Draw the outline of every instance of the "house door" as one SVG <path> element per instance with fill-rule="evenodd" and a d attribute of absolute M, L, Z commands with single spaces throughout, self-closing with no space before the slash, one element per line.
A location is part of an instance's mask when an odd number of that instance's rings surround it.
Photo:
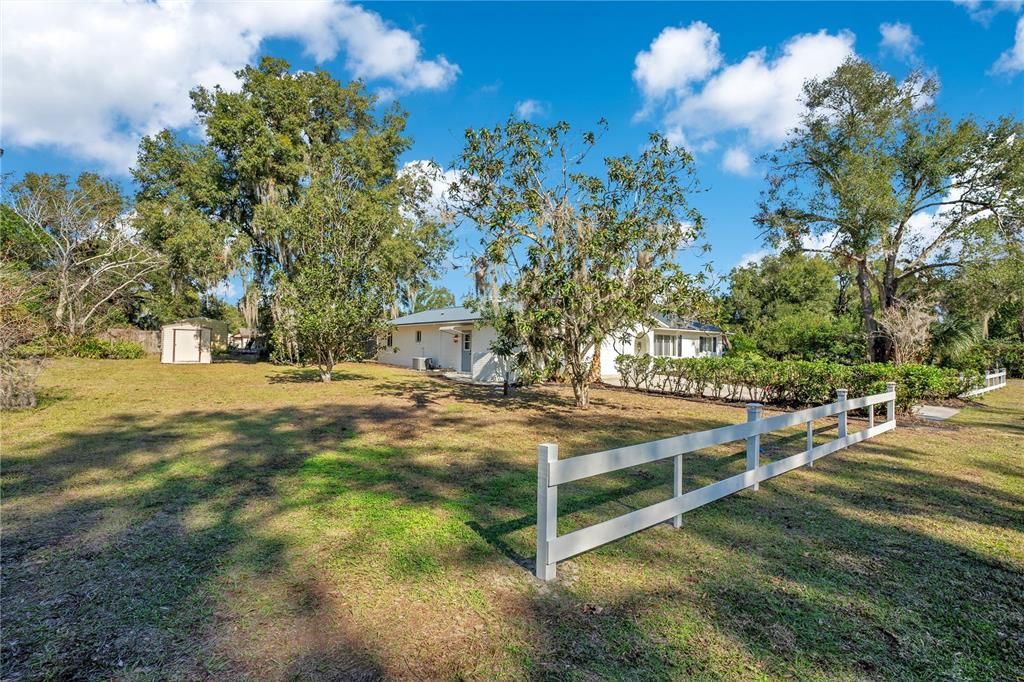
<path fill-rule="evenodd" d="M 464 332 L 462 335 L 462 346 L 461 371 L 471 373 L 472 369 L 471 336 L 471 332 Z"/>

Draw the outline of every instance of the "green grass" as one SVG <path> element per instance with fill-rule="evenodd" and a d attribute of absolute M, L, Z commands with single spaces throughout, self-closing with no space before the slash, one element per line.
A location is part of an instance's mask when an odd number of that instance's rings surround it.
<path fill-rule="evenodd" d="M 492 389 L 452 384 L 377 365 L 346 365 L 331 386 L 309 381 L 310 373 L 248 362 L 168 367 L 147 361 L 59 360 L 46 369 L 39 409 L 2 415 L 2 678 L 249 679 L 282 678 L 401 679 L 1020 679 L 1024 658 L 1024 382 L 1013 382 L 945 424 L 909 424 L 802 469 L 685 515 L 682 530 L 661 525 L 560 565 L 558 582 L 546 586 L 532 579 L 537 443 L 557 441 L 564 457 L 745 420 L 743 408 L 597 389 L 591 411 L 574 411 L 569 391 L 556 387 L 530 388 L 507 400 Z M 669 467 L 664 462 L 566 486 L 560 494 L 561 533 L 667 497 Z M 743 469 L 743 443 L 686 456 L 687 484 L 693 488 Z M 798 428 L 765 440 L 767 460 L 802 450 L 803 430 Z M 834 422 L 818 424 L 821 442 L 835 434 Z"/>

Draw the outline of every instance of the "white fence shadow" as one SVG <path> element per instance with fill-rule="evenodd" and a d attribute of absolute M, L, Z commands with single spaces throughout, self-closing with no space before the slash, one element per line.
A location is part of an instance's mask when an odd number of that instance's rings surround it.
<path fill-rule="evenodd" d="M 556 563 L 671 519 L 674 527 L 680 527 L 682 514 L 746 488 L 758 489 L 759 483 L 804 465 L 811 465 L 817 459 L 895 428 L 895 383 L 889 382 L 884 393 L 849 400 L 845 389 L 837 390 L 837 402 L 762 419 L 760 403 L 748 403 L 748 422 L 560 460 L 557 444 L 540 444 L 538 453 L 537 528 L 536 576 L 545 581 L 556 577 Z M 557 532 L 558 486 L 590 477 L 662 460 L 674 457 L 674 494 L 671 498 L 606 521 L 559 536 Z M 682 491 L 684 453 L 745 439 L 747 443 L 746 471 L 742 473 L 689 492 Z M 761 435 L 802 423 L 807 425 L 807 449 L 801 453 L 763 465 L 759 463 Z M 814 420 L 838 415 L 838 438 L 820 445 L 814 446 Z M 868 408 L 868 428 L 847 435 L 847 411 Z M 875 424 L 874 405 L 886 403 L 886 421 Z"/>

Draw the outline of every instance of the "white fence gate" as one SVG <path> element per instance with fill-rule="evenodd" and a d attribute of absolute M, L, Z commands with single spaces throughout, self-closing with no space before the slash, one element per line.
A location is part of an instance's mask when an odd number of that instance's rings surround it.
<path fill-rule="evenodd" d="M 997 389 L 1005 387 L 1007 382 L 1007 369 L 1003 369 L 985 373 L 983 386 L 965 393 L 960 397 L 968 397 L 982 394 Z"/>
<path fill-rule="evenodd" d="M 556 444 L 540 444 L 538 460 L 538 495 L 536 576 L 544 581 L 555 578 L 556 563 L 671 519 L 674 527 L 681 527 L 681 514 L 747 488 L 757 490 L 760 482 L 784 473 L 844 448 L 895 428 L 895 383 L 889 382 L 885 393 L 848 400 L 846 389 L 837 390 L 837 402 L 773 417 L 761 418 L 762 405 L 748 403 L 748 422 L 560 460 Z M 674 495 L 669 499 L 561 536 L 557 534 L 557 486 L 594 476 L 662 460 L 674 456 Z M 743 439 L 747 441 L 746 471 L 690 492 L 683 492 L 682 454 Z M 801 453 L 763 465 L 759 463 L 761 435 L 802 423 L 807 425 L 807 449 Z M 815 420 L 838 415 L 838 438 L 817 446 L 813 442 Z M 847 411 L 868 408 L 868 428 L 847 435 Z M 875 424 L 874 405 L 886 402 L 886 421 Z"/>

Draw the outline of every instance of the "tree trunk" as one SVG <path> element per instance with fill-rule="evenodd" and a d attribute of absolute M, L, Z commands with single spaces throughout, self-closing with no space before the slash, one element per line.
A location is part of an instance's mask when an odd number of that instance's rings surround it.
<path fill-rule="evenodd" d="M 331 382 L 332 378 L 334 362 L 333 355 L 333 351 L 329 350 L 327 352 L 321 355 L 321 365 L 320 369 L 321 379 L 323 383 Z"/>
<path fill-rule="evenodd" d="M 880 343 L 881 339 L 878 333 L 878 329 L 866 266 L 863 262 L 858 262 L 856 278 L 860 299 L 862 315 L 866 338 L 867 359 L 872 362 L 879 362 L 880 353 L 884 352 Z"/>
<path fill-rule="evenodd" d="M 989 337 L 989 325 L 992 313 L 988 312 L 984 312 L 981 317 L 981 338 L 986 341 Z"/>
<path fill-rule="evenodd" d="M 590 387 L 588 378 L 578 379 L 574 376 L 573 379 L 573 387 L 575 399 L 575 407 L 582 409 L 587 409 L 589 406 L 589 389 Z"/>
<path fill-rule="evenodd" d="M 595 344 L 594 351 L 592 356 L 588 373 L 588 382 L 592 383 L 600 381 L 601 375 L 601 343 Z"/>

